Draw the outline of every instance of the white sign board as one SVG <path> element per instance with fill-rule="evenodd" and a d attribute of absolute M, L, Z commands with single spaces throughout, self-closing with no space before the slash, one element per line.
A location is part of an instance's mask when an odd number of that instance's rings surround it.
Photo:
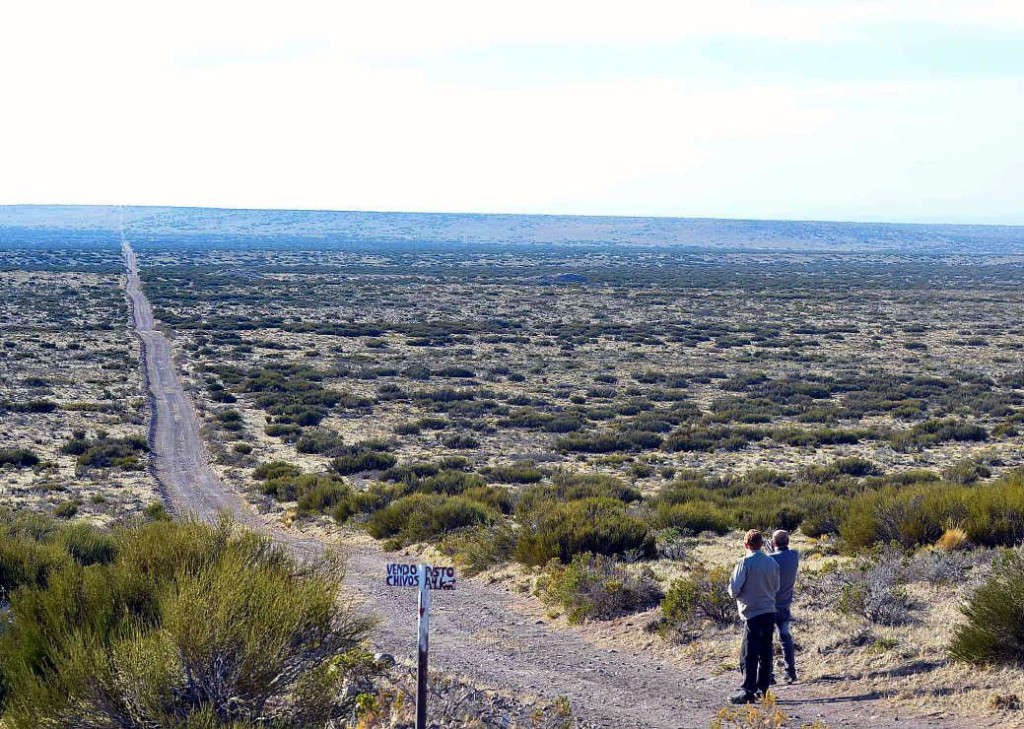
<path fill-rule="evenodd" d="M 386 568 L 386 585 L 394 587 L 419 587 L 419 564 L 387 563 Z M 454 567 L 439 567 L 427 566 L 427 588 L 433 590 L 454 590 L 456 586 L 456 573 Z"/>

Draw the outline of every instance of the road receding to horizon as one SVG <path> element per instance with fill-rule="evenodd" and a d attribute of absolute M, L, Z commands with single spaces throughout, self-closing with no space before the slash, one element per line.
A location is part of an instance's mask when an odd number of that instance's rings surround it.
<path fill-rule="evenodd" d="M 704 728 L 737 684 L 736 674 L 713 676 L 702 666 L 660 662 L 659 656 L 641 651 L 599 647 L 585 627 L 551 627 L 538 620 L 530 599 L 465 579 L 456 591 L 438 594 L 432 603 L 431 669 L 461 676 L 482 688 L 551 701 L 563 695 L 569 699 L 575 717 L 597 726 L 626 729 Z M 142 287 L 137 256 L 126 239 L 122 242 L 127 274 L 125 287 L 135 333 L 139 337 L 152 408 L 150 430 L 151 460 L 154 474 L 172 511 L 179 517 L 191 516 L 211 523 L 226 514 L 239 523 L 269 535 L 303 558 L 314 559 L 329 545 L 301 533 L 270 526 L 210 467 L 195 411 L 175 369 L 172 343 L 155 325 L 152 309 Z M 379 649 L 403 657 L 415 651 L 415 592 L 385 586 L 385 564 L 395 559 L 374 546 L 343 545 L 348 558 L 346 583 L 381 620 L 372 640 Z M 826 683 L 781 688 L 779 706 L 801 723 L 822 719 L 831 727 L 887 728 L 997 726 L 986 722 L 953 722 L 939 717 L 897 718 L 881 696 L 828 696 Z"/>

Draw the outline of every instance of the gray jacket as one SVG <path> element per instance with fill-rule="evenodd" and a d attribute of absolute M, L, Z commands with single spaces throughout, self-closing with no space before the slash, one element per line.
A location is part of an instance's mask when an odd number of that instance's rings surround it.
<path fill-rule="evenodd" d="M 729 595 L 737 601 L 740 617 L 745 620 L 776 611 L 776 595 L 779 591 L 780 575 L 779 565 L 772 558 L 760 551 L 755 551 L 750 553 L 739 562 L 733 572 L 729 586 Z"/>
<path fill-rule="evenodd" d="M 770 556 L 779 566 L 780 572 L 779 587 L 776 597 L 776 606 L 777 620 L 789 620 L 791 606 L 793 599 L 795 583 L 799 567 L 799 553 L 795 550 L 787 548 L 782 548 L 774 552 Z"/>

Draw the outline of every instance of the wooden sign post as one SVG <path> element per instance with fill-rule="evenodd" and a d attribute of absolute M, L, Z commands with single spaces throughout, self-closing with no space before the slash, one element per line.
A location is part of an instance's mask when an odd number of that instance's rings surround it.
<path fill-rule="evenodd" d="M 386 565 L 388 585 L 398 587 L 418 587 L 418 648 L 416 710 L 416 729 L 426 729 L 429 637 L 429 613 L 432 590 L 455 590 L 457 576 L 453 567 L 435 567 L 425 564 L 408 564 L 390 563 Z"/>

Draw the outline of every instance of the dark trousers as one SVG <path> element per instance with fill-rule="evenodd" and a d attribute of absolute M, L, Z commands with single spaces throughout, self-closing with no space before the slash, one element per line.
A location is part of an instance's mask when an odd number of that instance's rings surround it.
<path fill-rule="evenodd" d="M 784 611 L 788 614 L 783 615 L 783 612 L 776 612 L 776 623 L 786 665 L 787 672 L 792 676 L 796 675 L 794 642 L 792 636 L 790 628 L 790 619 L 787 611 Z"/>
<path fill-rule="evenodd" d="M 775 613 L 766 613 L 745 621 L 741 655 L 741 669 L 744 675 L 743 690 L 751 694 L 757 691 L 765 692 L 770 688 L 772 674 L 773 640 L 775 625 Z"/>

